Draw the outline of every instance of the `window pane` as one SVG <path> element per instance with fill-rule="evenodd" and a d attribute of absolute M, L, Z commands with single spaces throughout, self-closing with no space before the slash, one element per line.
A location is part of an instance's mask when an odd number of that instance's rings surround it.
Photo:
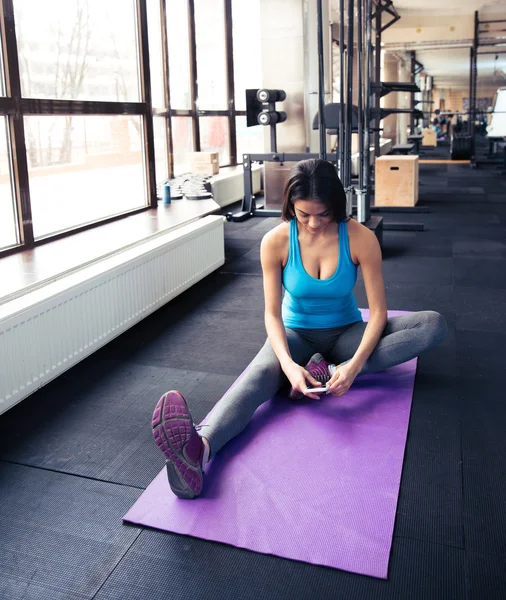
<path fill-rule="evenodd" d="M 193 151 L 193 146 L 192 121 L 191 117 L 171 117 L 172 139 L 174 150 L 174 171 L 175 175 L 189 172 L 191 168 L 188 153 Z"/>
<path fill-rule="evenodd" d="M 264 135 L 266 128 L 262 126 L 246 127 L 246 117 L 240 116 L 236 118 L 237 159 L 238 163 L 241 163 L 243 153 L 251 154 L 254 153 L 264 153 Z"/>
<path fill-rule="evenodd" d="M 148 35 L 149 45 L 150 78 L 151 84 L 152 106 L 158 108 L 165 108 L 164 86 L 163 79 L 163 57 L 161 27 L 160 0 L 147 0 Z"/>
<path fill-rule="evenodd" d="M 54 0 L 49 3 L 38 0 L 14 0 L 14 4 L 22 91 L 23 96 L 28 97 L 56 99 L 119 101 L 140 101 L 137 51 L 136 13 L 134 0 Z"/>
<path fill-rule="evenodd" d="M 246 110 L 245 90 L 258 88 L 262 87 L 261 57 L 256 49 L 261 47 L 260 12 L 260 0 L 232 0 L 233 41 L 235 106 L 236 110 Z"/>
<path fill-rule="evenodd" d="M 178 109 L 191 109 L 191 95 L 188 24 L 188 0 L 171 0 L 166 3 L 167 23 L 167 36 L 169 59 L 170 96 L 171 108 Z"/>
<path fill-rule="evenodd" d="M 168 179 L 167 147 L 166 127 L 167 121 L 165 117 L 157 117 L 153 117 L 154 137 L 155 160 L 156 182 L 157 187 Z"/>
<path fill-rule="evenodd" d="M 24 118 L 29 174 L 29 181 L 34 233 L 35 239 L 129 211 L 147 205 L 147 198 L 144 171 L 142 121 L 140 116 L 30 116 Z"/>
<path fill-rule="evenodd" d="M 224 166 L 230 164 L 229 138 L 229 128 L 228 117 L 221 117 L 211 116 L 209 117 L 203 117 L 199 118 L 201 146 L 201 151 L 212 152 L 219 152 L 220 156 L 220 165 Z"/>
<path fill-rule="evenodd" d="M 224 9 L 224 0 L 195 0 L 196 41 L 197 57 L 198 103 L 198 108 L 208 110 L 228 110 L 225 38 Z"/>
<path fill-rule="evenodd" d="M 0 249 L 13 246 L 19 243 L 16 212 L 11 181 L 11 163 L 7 133 L 7 121 L 4 116 L 0 128 Z"/>

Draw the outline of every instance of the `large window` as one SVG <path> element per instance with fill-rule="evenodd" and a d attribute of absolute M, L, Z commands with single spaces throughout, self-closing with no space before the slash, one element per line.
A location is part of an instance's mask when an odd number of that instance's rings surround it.
<path fill-rule="evenodd" d="M 17 218 L 12 190 L 11 177 L 11 162 L 8 141 L 5 116 L 0 120 L 0 250 L 11 246 L 15 246 L 19 241 L 18 237 Z"/>
<path fill-rule="evenodd" d="M 198 105 L 199 110 L 223 110 L 228 108 L 227 78 L 226 62 L 224 0 L 195 0 L 195 15 L 197 59 Z"/>
<path fill-rule="evenodd" d="M 265 152 L 264 143 L 266 129 L 262 126 L 246 127 L 246 117 L 240 116 L 236 118 L 237 159 L 240 164 L 242 159 L 242 155 L 246 153 L 252 154 L 255 153 L 261 153 Z"/>
<path fill-rule="evenodd" d="M 229 135 L 229 121 L 227 117 L 214 116 L 202 117 L 199 122 L 200 124 L 201 151 L 215 152 L 219 152 L 220 164 L 230 164 Z"/>
<path fill-rule="evenodd" d="M 39 0 L 15 0 L 14 4 L 22 96 L 33 98 L 135 102 L 140 100 L 140 91 L 138 69 L 135 0 L 53 0 L 46 2 Z"/>
<path fill-rule="evenodd" d="M 109 116 L 31 116 L 25 118 L 33 228 L 36 239 L 147 205 L 142 154 L 141 117 Z M 32 145 L 28 146 L 30 136 L 33 140 Z"/>
<path fill-rule="evenodd" d="M 235 163 L 242 153 L 262 152 L 264 129 L 245 127 L 245 88 L 261 86 L 260 58 L 256 49 L 260 40 L 260 0 L 49 0 L 3 0 L 0 7 L 5 12 L 0 22 L 0 163 L 0 256 L 12 251 L 12 247 L 28 248 L 45 239 L 65 234 L 145 208 L 156 207 L 156 188 L 170 177 L 191 171 L 190 153 L 198 150 L 219 152 L 221 167 Z"/>
<path fill-rule="evenodd" d="M 174 154 L 174 171 L 176 175 L 191 171 L 190 160 L 189 153 L 193 151 L 192 119 L 188 117 L 172 117 L 171 121 L 172 125 L 172 131 Z"/>
<path fill-rule="evenodd" d="M 152 106 L 162 108 L 166 106 L 164 88 L 163 57 L 160 2 L 159 0 L 147 0 L 148 33 L 149 45 L 150 69 L 151 94 Z"/>
<path fill-rule="evenodd" d="M 167 180 L 169 176 L 168 163 L 167 134 L 166 130 L 167 126 L 167 119 L 163 117 L 155 117 L 153 118 L 154 138 L 155 162 L 156 179 L 157 187 L 162 183 Z"/>
<path fill-rule="evenodd" d="M 166 3 L 167 23 L 167 38 L 169 58 L 169 68 L 171 108 L 176 109 L 192 109 L 192 104 L 190 59 L 189 29 L 188 10 L 188 0 L 171 0 Z"/>
<path fill-rule="evenodd" d="M 258 88 L 262 87 L 261 58 L 258 45 L 261 38 L 260 21 L 260 0 L 232 0 L 233 46 L 235 101 L 236 110 L 246 110 L 245 90 Z"/>

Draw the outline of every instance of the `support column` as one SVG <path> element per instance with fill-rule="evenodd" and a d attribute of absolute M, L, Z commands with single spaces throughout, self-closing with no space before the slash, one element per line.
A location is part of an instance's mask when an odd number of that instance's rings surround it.
<path fill-rule="evenodd" d="M 393 82 L 398 81 L 398 59 L 393 53 L 387 52 L 384 58 L 384 82 Z M 387 117 L 383 120 L 383 125 L 384 129 L 383 133 L 383 137 L 392 139 L 393 143 L 397 143 L 397 115 L 394 114 Z M 397 98 L 397 93 L 392 92 L 382 97 L 382 105 L 385 109 L 398 107 Z"/>
<path fill-rule="evenodd" d="M 303 10 L 304 0 L 260 0 L 261 24 L 262 87 L 285 90 L 287 96 L 284 102 L 276 104 L 277 109 L 287 112 L 287 121 L 277 126 L 277 134 L 278 150 L 285 152 L 304 152 L 306 136 L 304 102 L 304 37 Z M 270 136 L 269 127 L 264 127 L 264 149 L 267 153 L 270 148 Z M 313 68 L 317 71 L 317 58 Z"/>
<path fill-rule="evenodd" d="M 408 129 L 410 118 L 410 114 L 397 114 L 397 143 L 402 144 L 406 144 L 407 142 Z M 398 61 L 398 82 L 411 82 L 411 75 L 410 62 L 406 56 L 404 59 Z M 397 108 L 407 109 L 411 108 L 411 101 L 413 94 L 402 92 L 397 92 Z"/>

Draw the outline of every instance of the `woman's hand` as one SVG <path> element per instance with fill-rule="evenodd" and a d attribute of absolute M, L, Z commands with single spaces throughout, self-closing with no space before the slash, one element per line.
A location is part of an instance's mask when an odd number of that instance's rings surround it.
<path fill-rule="evenodd" d="M 294 390 L 298 391 L 308 397 L 316 400 L 320 399 L 321 395 L 316 393 L 307 393 L 306 391 L 308 387 L 322 387 L 322 384 L 312 377 L 310 373 L 306 369 L 294 362 L 284 369 L 283 370 Z"/>
<path fill-rule="evenodd" d="M 327 384 L 328 392 L 326 392 L 336 396 L 342 396 L 349 390 L 360 370 L 348 363 L 336 367 L 336 371 Z"/>

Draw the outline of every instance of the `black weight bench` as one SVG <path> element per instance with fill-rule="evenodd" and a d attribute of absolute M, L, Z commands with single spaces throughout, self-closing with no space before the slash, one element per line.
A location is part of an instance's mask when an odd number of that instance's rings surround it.
<path fill-rule="evenodd" d="M 415 144 L 414 143 L 411 143 L 407 144 L 398 144 L 393 146 L 390 152 L 390 154 L 395 155 L 406 155 L 412 153 L 413 149 L 415 148 Z"/>
<path fill-rule="evenodd" d="M 423 139 L 423 135 L 421 134 L 414 134 L 408 136 L 408 142 L 413 143 L 414 143 L 416 148 L 415 151 L 416 154 L 420 154 L 420 149 L 421 143 Z"/>

